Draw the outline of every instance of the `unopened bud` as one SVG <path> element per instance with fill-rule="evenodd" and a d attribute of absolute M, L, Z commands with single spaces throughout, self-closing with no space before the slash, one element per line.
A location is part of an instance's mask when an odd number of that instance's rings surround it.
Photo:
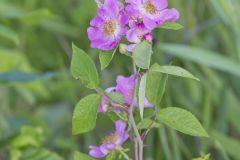
<path fill-rule="evenodd" d="M 144 35 L 145 40 L 150 41 L 148 42 L 152 42 L 153 38 L 153 37 L 151 33 L 147 33 L 149 34 Z"/>
<path fill-rule="evenodd" d="M 127 46 L 128 45 L 124 44 L 121 43 L 119 47 L 119 52 L 122 54 L 126 54 L 127 52 Z"/>

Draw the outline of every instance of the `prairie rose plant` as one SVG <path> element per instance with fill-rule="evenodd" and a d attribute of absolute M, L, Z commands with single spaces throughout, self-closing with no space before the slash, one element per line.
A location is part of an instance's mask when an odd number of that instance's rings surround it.
<path fill-rule="evenodd" d="M 207 133 L 203 128 L 199 121 L 189 111 L 176 107 L 160 106 L 169 75 L 186 78 L 198 81 L 200 80 L 186 70 L 180 67 L 172 65 L 151 64 L 151 59 L 153 52 L 153 42 L 154 36 L 153 31 L 157 29 L 170 29 L 177 30 L 183 27 L 176 22 L 180 17 L 178 10 L 174 8 L 168 8 L 168 0 L 127 0 L 123 1 L 113 0 L 96 0 L 96 4 L 98 8 L 97 15 L 90 21 L 90 25 L 87 32 L 91 47 L 99 50 L 99 54 L 101 70 L 106 69 L 116 54 L 121 53 L 129 57 L 132 61 L 132 75 L 118 75 L 116 78 L 116 84 L 106 89 L 101 88 L 99 74 L 95 65 L 91 58 L 82 50 L 74 45 L 71 66 L 72 75 L 88 88 L 93 90 L 97 93 L 89 95 L 79 101 L 74 110 L 72 121 L 72 131 L 74 135 L 88 132 L 94 129 L 96 125 L 97 115 L 100 113 L 105 114 L 110 117 L 115 125 L 115 131 L 106 136 L 101 143 L 89 146 L 89 152 L 85 154 L 78 151 L 74 158 L 83 160 L 103 158 L 110 159 L 144 160 L 144 150 L 147 146 L 145 139 L 150 131 L 157 128 L 161 125 L 165 125 L 178 131 L 193 136 L 204 137 L 208 137 Z M 129 149 L 124 146 L 131 146 Z"/>

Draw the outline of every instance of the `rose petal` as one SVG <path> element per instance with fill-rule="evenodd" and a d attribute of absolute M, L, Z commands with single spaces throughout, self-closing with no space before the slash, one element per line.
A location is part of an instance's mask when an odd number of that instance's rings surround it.
<path fill-rule="evenodd" d="M 115 126 L 116 134 L 121 137 L 122 136 L 123 136 L 125 131 L 126 125 L 122 120 L 119 120 L 115 122 Z"/>
<path fill-rule="evenodd" d="M 143 22 L 145 25 L 147 29 L 152 30 L 157 26 L 156 21 L 153 19 L 148 18 L 150 17 L 144 16 L 143 18 Z"/>
<path fill-rule="evenodd" d="M 168 4 L 168 1 L 166 0 L 151 0 L 152 4 L 158 9 L 156 10 L 163 10 L 163 9 L 167 8 Z"/>
<path fill-rule="evenodd" d="M 116 145 L 114 144 L 102 144 L 100 147 L 101 152 L 105 154 L 106 155 L 115 149 Z"/>
<path fill-rule="evenodd" d="M 126 131 L 126 123 L 121 120 L 119 120 L 115 122 L 115 128 L 117 137 L 116 142 L 116 144 L 120 146 L 128 139 L 129 135 L 128 132 L 130 131 Z"/>
<path fill-rule="evenodd" d="M 111 16 L 112 17 L 117 18 L 119 13 L 119 5 L 117 1 L 115 0 L 105 0 L 103 6 L 103 7 Z"/>
<path fill-rule="evenodd" d="M 128 29 L 126 36 L 126 37 L 129 42 L 136 43 L 140 43 L 141 41 L 142 40 L 138 38 L 142 35 L 139 35 L 139 33 L 138 29 L 134 28 L 133 28 L 129 30 Z"/>
<path fill-rule="evenodd" d="M 106 156 L 107 155 L 103 153 L 100 149 L 100 147 L 94 146 L 93 146 L 88 147 L 90 148 L 89 155 L 95 158 L 102 158 Z"/>
<path fill-rule="evenodd" d="M 135 82 L 135 77 L 136 79 L 135 75 L 133 75 L 129 77 L 119 76 L 118 75 L 116 82 L 117 82 L 116 91 L 117 92 L 123 95 L 125 99 L 125 103 L 129 105 L 131 105 L 133 98 L 134 94 Z"/>

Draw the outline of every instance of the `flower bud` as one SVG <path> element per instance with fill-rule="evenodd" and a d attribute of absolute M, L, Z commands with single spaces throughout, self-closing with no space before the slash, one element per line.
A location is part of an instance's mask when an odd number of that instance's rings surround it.
<path fill-rule="evenodd" d="M 144 39 L 148 41 L 148 42 L 152 42 L 153 38 L 153 37 L 151 33 L 147 33 L 149 34 L 144 35 Z"/>
<path fill-rule="evenodd" d="M 126 44 L 122 44 L 122 42 L 119 46 L 119 52 L 122 54 L 126 54 L 127 52 L 127 45 Z"/>

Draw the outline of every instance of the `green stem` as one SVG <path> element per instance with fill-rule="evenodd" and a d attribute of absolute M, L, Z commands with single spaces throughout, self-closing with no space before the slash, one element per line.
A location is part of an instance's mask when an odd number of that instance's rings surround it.
<path fill-rule="evenodd" d="M 138 130 L 133 114 L 134 109 L 134 98 L 133 100 L 133 101 L 130 107 L 129 112 L 129 120 L 134 131 L 138 145 L 138 149 L 135 150 L 135 155 L 139 155 L 137 156 L 135 156 L 135 160 L 143 160 L 143 141 Z M 135 84 L 134 94 L 133 99 L 134 97 L 135 98 L 137 94 L 138 78 L 137 76 Z M 137 75 L 137 71 L 134 61 L 133 62 L 133 70 L 135 75 Z M 136 144 L 135 145 L 136 147 Z"/>
<path fill-rule="evenodd" d="M 137 158 L 136 156 L 136 160 L 144 160 L 143 159 L 143 142 L 137 128 L 137 126 L 134 119 L 133 114 L 131 111 L 130 114 L 129 119 L 134 131 L 136 138 L 136 139 L 138 143 L 138 159 Z"/>
<path fill-rule="evenodd" d="M 138 142 L 136 138 L 134 138 L 134 148 L 135 156 L 135 160 L 136 160 L 140 159 L 138 157 Z"/>

